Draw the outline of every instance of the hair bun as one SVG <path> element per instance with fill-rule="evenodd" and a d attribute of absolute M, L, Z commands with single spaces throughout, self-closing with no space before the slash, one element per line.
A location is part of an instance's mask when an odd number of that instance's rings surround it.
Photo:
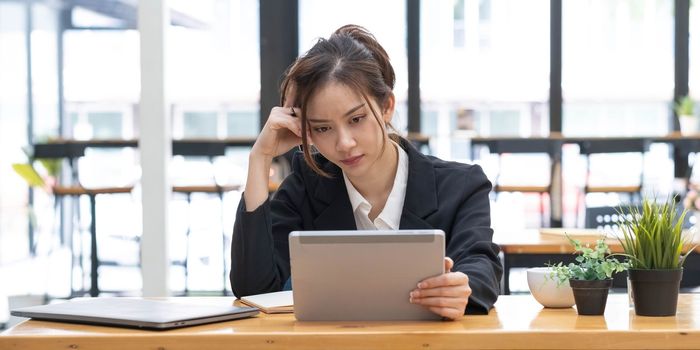
<path fill-rule="evenodd" d="M 360 43 L 372 53 L 372 55 L 377 62 L 381 71 L 384 82 L 393 90 L 395 83 L 395 74 L 393 68 L 390 63 L 388 55 L 382 46 L 377 41 L 373 34 L 363 27 L 358 25 L 348 24 L 337 29 L 333 35 L 347 35 Z"/>

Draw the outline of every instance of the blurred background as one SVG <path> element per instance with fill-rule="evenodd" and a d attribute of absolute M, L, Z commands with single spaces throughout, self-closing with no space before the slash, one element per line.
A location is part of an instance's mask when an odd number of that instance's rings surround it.
<path fill-rule="evenodd" d="M 167 289 L 174 295 L 231 295 L 227 272 L 234 215 L 246 177 L 248 152 L 271 107 L 277 104 L 279 79 L 287 65 L 341 25 L 352 23 L 368 28 L 388 52 L 397 75 L 395 127 L 428 154 L 454 161 L 480 164 L 495 185 L 491 204 L 493 230 L 516 230 L 545 227 L 587 227 L 587 209 L 638 202 L 642 195 L 683 196 L 694 187 L 693 163 L 700 144 L 697 134 L 700 91 L 700 58 L 700 8 L 688 0 L 216 0 L 166 0 L 170 16 L 165 45 L 168 126 L 174 143 L 168 178 L 173 189 L 168 204 L 167 250 L 170 263 Z M 9 322 L 8 307 L 84 295 L 142 295 L 140 242 L 143 232 L 140 135 L 141 115 L 141 60 L 139 4 L 147 0 L 0 0 L 0 282 L 0 324 Z M 289 171 L 285 159 L 277 161 L 270 178 L 271 193 Z M 684 124 L 681 114 L 696 116 Z"/>

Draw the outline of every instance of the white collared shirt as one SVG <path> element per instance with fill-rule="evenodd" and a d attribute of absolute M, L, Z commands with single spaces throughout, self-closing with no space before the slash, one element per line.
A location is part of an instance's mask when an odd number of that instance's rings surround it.
<path fill-rule="evenodd" d="M 351 204 L 356 224 L 358 230 L 398 230 L 402 213 L 406 193 L 408 172 L 408 155 L 401 147 L 392 141 L 398 152 L 398 164 L 393 185 L 382 212 L 373 221 L 369 219 L 369 213 L 372 208 L 371 204 L 365 199 L 353 185 L 343 172 L 343 176 Z"/>

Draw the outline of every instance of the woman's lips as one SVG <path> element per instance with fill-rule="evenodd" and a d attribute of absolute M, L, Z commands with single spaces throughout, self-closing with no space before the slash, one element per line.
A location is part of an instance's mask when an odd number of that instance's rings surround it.
<path fill-rule="evenodd" d="M 349 166 L 353 166 L 359 163 L 359 162 L 363 156 L 364 155 L 358 155 L 360 156 L 356 156 L 348 158 L 341 160 L 342 163 Z"/>

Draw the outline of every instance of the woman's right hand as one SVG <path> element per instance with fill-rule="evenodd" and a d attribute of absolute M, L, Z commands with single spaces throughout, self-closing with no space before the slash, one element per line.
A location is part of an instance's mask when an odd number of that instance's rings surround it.
<path fill-rule="evenodd" d="M 253 211 L 266 201 L 269 196 L 269 176 L 272 159 L 287 152 L 293 147 L 302 143 L 301 122 L 295 115 L 300 109 L 294 109 L 290 106 L 273 108 L 249 155 L 248 175 L 244 197 L 247 212 Z"/>
<path fill-rule="evenodd" d="M 273 107 L 265 125 L 259 135 L 252 149 L 252 154 L 256 154 L 268 158 L 272 158 L 281 155 L 285 153 L 295 146 L 302 144 L 301 119 L 295 116 L 299 110 L 289 106 L 284 107 Z"/>
<path fill-rule="evenodd" d="M 294 101 L 289 99 L 284 102 L 284 107 L 273 107 L 268 118 L 253 147 L 249 156 L 248 173 L 245 191 L 243 195 L 247 212 L 253 212 L 269 198 L 269 176 L 272 159 L 287 152 L 293 147 L 302 143 L 301 120 L 296 116 L 301 110 L 293 108 Z M 294 96 L 294 86 L 289 84 L 286 96 Z"/>

